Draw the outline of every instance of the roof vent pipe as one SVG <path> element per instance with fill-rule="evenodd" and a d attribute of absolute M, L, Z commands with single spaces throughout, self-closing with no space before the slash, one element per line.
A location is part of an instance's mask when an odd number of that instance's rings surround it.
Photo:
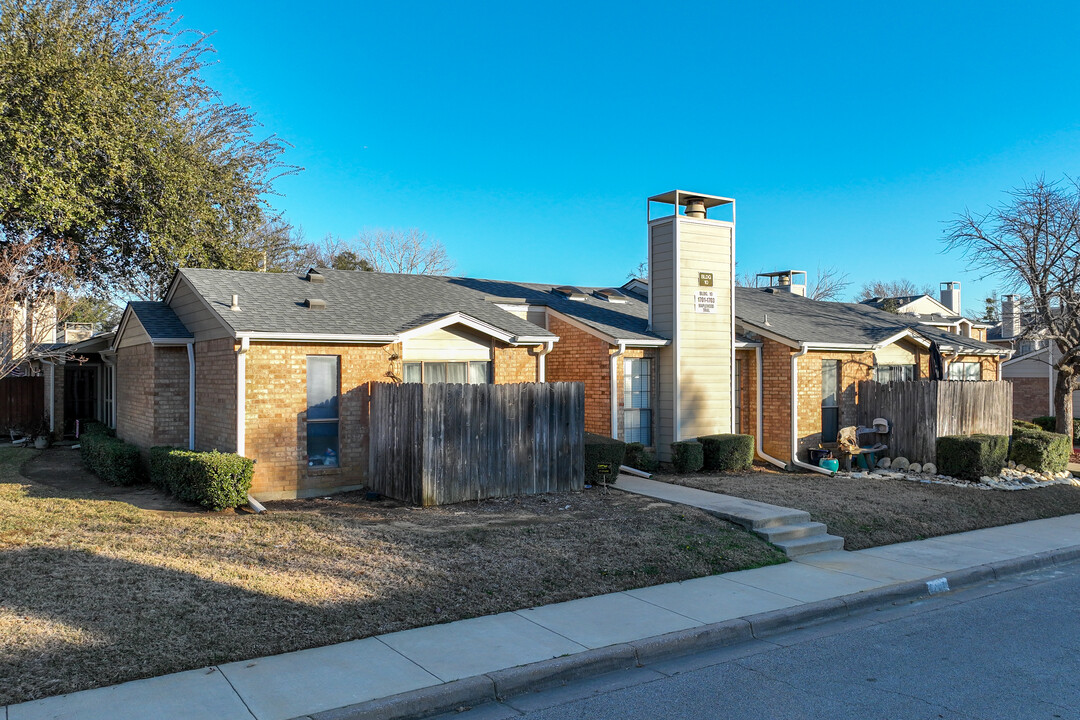
<path fill-rule="evenodd" d="M 239 298 L 238 294 L 232 294 L 231 299 L 231 303 L 230 310 L 236 312 L 240 311 L 241 309 L 239 305 L 238 298 Z"/>
<path fill-rule="evenodd" d="M 697 197 L 686 199 L 685 212 L 686 217 L 701 219 L 706 219 L 706 210 L 703 198 Z"/>

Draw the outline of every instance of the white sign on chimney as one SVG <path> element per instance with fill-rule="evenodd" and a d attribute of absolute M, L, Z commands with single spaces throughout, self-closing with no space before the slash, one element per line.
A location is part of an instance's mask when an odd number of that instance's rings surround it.
<path fill-rule="evenodd" d="M 716 295 L 715 291 L 697 290 L 695 298 L 695 313 L 717 313 L 717 308 Z"/>

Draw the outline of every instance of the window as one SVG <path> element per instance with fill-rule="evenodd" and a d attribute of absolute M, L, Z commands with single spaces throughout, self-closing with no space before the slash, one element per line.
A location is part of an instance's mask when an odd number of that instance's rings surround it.
<path fill-rule="evenodd" d="M 308 466 L 337 467 L 339 463 L 339 406 L 340 384 L 340 356 L 316 356 L 307 356 L 307 446 Z"/>
<path fill-rule="evenodd" d="M 910 364 L 906 365 L 879 365 L 874 368 L 874 380 L 879 383 L 885 383 L 893 381 L 913 381 L 915 378 L 915 365 Z"/>
<path fill-rule="evenodd" d="M 645 358 L 625 358 L 623 362 L 624 372 L 624 395 L 623 402 L 624 442 L 639 442 L 647 446 L 652 445 L 651 432 L 651 359 Z"/>
<path fill-rule="evenodd" d="M 408 362 L 404 363 L 404 382 L 432 384 L 437 383 L 475 384 L 491 383 L 491 361 L 450 362 Z"/>
<path fill-rule="evenodd" d="M 981 365 L 977 362 L 951 362 L 948 367 L 948 379 L 960 381 L 981 381 Z"/>
<path fill-rule="evenodd" d="M 734 431 L 737 435 L 741 433 L 741 414 L 742 404 L 741 400 L 742 396 L 742 377 L 741 373 L 742 361 L 736 358 L 734 372 L 734 385 L 735 389 L 734 396 Z"/>
<path fill-rule="evenodd" d="M 821 389 L 822 425 L 822 435 L 821 442 L 835 442 L 837 438 L 839 427 L 840 368 L 842 363 L 838 360 L 821 360 L 821 367 L 822 384 Z"/>
<path fill-rule="evenodd" d="M 103 400 L 102 415 L 102 420 L 104 424 L 111 428 L 115 427 L 113 410 L 114 406 L 114 376 L 115 368 L 110 366 L 104 366 L 102 378 L 103 387 L 102 396 Z"/>

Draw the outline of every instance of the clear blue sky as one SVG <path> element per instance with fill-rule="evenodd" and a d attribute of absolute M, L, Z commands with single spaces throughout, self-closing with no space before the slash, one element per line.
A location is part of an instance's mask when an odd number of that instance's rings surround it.
<path fill-rule="evenodd" d="M 1037 175 L 1080 174 L 1080 3 L 948 3 L 696 3 L 665 11 L 663 3 L 256 2 L 252 0 L 177 0 L 184 26 L 215 32 L 218 62 L 206 75 L 226 99 L 252 107 L 265 128 L 295 145 L 285 159 L 306 169 L 280 182 L 274 204 L 311 239 L 380 227 L 419 228 L 443 241 L 462 275 L 585 285 L 619 284 L 645 255 L 645 197 L 676 188 L 734 197 L 738 201 L 737 254 L 740 271 L 842 265 L 855 282 L 906 277 L 916 282 L 963 281 L 965 308 L 975 309 L 995 284 L 966 272 L 962 258 L 941 254 L 942 223 L 966 207 L 981 209 L 1004 198 L 1001 192 Z"/>

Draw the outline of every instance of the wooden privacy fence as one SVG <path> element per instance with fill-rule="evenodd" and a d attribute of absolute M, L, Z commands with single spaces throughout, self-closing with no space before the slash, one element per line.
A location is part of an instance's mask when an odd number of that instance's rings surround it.
<path fill-rule="evenodd" d="M 44 377 L 5 377 L 0 380 L 0 433 L 6 434 L 9 428 L 16 428 L 40 421 L 45 414 L 44 389 Z"/>
<path fill-rule="evenodd" d="M 868 426 L 879 416 L 889 421 L 892 431 L 881 439 L 889 447 L 888 454 L 892 457 L 903 456 L 914 462 L 936 462 L 936 437 L 977 434 L 1010 435 L 1012 419 L 1012 384 L 1004 381 L 969 382 L 965 381 L 897 381 L 886 383 L 860 381 L 858 385 L 858 424 Z"/>
<path fill-rule="evenodd" d="M 441 505 L 485 498 L 583 489 L 584 482 L 584 388 L 581 382 L 500 385 L 372 383 L 369 410 L 369 486 L 383 495 L 420 505 Z"/>

